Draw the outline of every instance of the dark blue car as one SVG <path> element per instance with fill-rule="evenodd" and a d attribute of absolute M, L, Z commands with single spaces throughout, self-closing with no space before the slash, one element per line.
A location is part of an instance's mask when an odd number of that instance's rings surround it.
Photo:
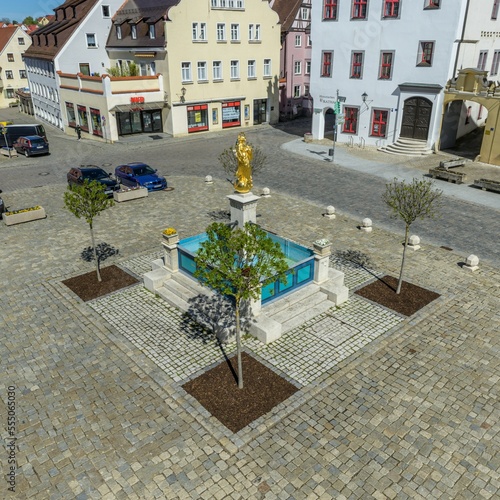
<path fill-rule="evenodd" d="M 13 146 L 18 153 L 23 154 L 27 157 L 35 155 L 45 154 L 49 154 L 49 144 L 43 137 L 36 135 L 30 136 L 23 136 L 18 138 L 13 144 Z"/>
<path fill-rule="evenodd" d="M 125 165 L 121 165 L 115 168 L 115 176 L 118 181 L 125 186 L 130 187 L 135 187 L 139 186 L 147 188 L 149 191 L 166 189 L 167 185 L 167 182 L 165 178 L 157 174 L 156 171 L 146 164 L 138 162 L 134 162 Z"/>

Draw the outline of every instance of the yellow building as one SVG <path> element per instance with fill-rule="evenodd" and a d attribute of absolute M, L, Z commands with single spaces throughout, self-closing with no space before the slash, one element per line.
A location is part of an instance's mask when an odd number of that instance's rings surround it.
<path fill-rule="evenodd" d="M 31 44 L 31 39 L 29 35 L 18 26 L 0 28 L 0 108 L 4 108 L 17 103 L 16 90 L 28 87 L 28 81 L 25 66 L 22 55 Z"/>
<path fill-rule="evenodd" d="M 121 106 L 113 108 L 119 135 L 150 132 L 143 127 L 161 114 L 162 131 L 177 136 L 198 132 L 247 127 L 266 122 L 275 123 L 279 119 L 278 98 L 278 79 L 280 59 L 280 28 L 278 16 L 265 0 L 166 0 L 161 7 L 149 8 L 147 0 L 127 1 L 113 18 L 114 26 L 108 38 L 107 49 L 112 65 L 120 68 L 125 74 L 133 61 L 140 76 L 151 76 L 158 73 L 163 74 L 164 90 L 163 103 L 151 103 L 147 92 L 138 92 L 128 107 Z"/>

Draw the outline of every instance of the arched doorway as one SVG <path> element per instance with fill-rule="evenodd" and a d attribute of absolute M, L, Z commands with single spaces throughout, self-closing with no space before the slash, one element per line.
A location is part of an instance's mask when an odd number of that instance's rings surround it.
<path fill-rule="evenodd" d="M 422 140 L 427 140 L 429 129 L 432 110 L 432 102 L 425 98 L 419 97 L 412 97 L 405 101 L 404 106 L 400 137 Z"/>

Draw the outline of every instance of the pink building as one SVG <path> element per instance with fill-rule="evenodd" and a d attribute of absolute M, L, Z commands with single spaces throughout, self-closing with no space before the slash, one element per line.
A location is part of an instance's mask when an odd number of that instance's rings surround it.
<path fill-rule="evenodd" d="M 311 0 L 270 0 L 270 5 L 279 15 L 281 26 L 281 52 L 279 90 L 280 94 L 280 121 L 292 119 L 298 116 L 311 116 L 313 107 L 312 99 L 310 95 L 311 51 L 310 27 L 311 13 Z"/>

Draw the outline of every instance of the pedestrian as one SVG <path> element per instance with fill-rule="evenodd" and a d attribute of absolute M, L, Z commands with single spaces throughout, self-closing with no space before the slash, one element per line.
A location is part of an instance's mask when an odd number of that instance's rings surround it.
<path fill-rule="evenodd" d="M 81 129 L 80 125 L 77 125 L 76 127 L 76 131 L 78 140 L 81 140 Z"/>

